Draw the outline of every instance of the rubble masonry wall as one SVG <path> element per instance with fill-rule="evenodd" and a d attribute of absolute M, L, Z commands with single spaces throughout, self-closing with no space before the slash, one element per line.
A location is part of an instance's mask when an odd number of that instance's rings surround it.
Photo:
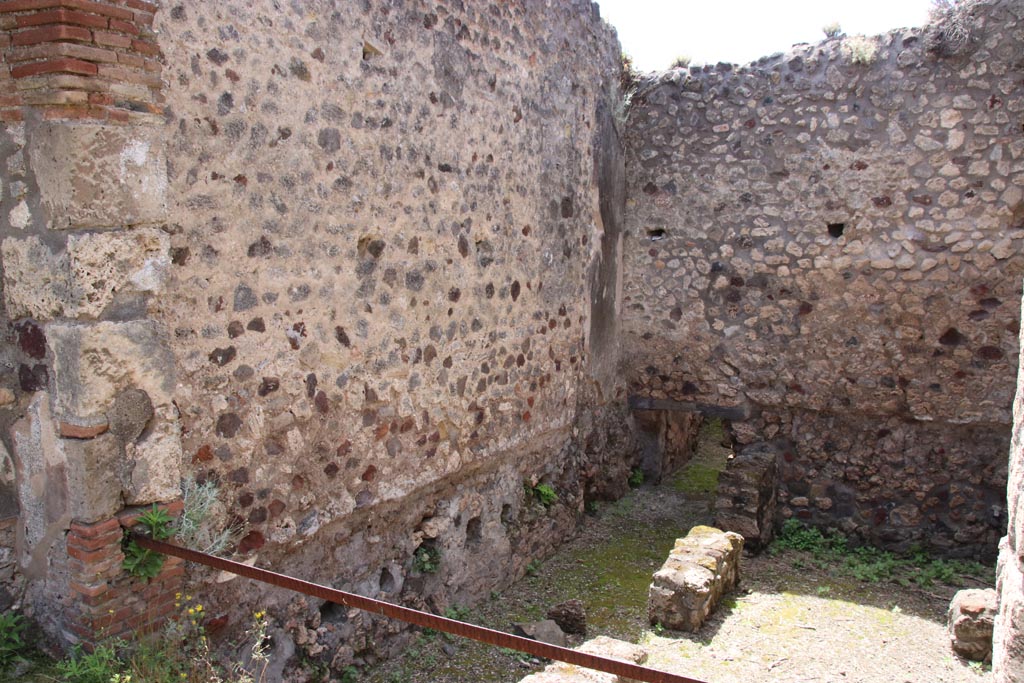
<path fill-rule="evenodd" d="M 630 111 L 627 140 L 627 216 L 623 318 L 624 345 L 636 351 L 623 358 L 633 400 L 686 409 L 726 410 L 741 443 L 772 439 L 787 445 L 781 467 L 780 512 L 817 524 L 830 524 L 897 548 L 922 543 L 946 552 L 992 554 L 1005 523 L 1004 488 L 1017 355 L 1024 230 L 1024 150 L 1020 54 L 1024 40 L 1024 9 L 1019 2 L 982 1 L 965 22 L 972 39 L 959 51 L 936 26 L 892 32 L 877 39 L 836 38 L 751 63 L 675 69 L 640 82 Z"/>

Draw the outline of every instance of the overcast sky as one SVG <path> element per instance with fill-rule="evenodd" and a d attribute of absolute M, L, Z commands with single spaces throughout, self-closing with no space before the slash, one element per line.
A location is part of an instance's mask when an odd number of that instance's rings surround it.
<path fill-rule="evenodd" d="M 632 56 L 636 67 L 642 71 L 667 69 L 678 55 L 687 55 L 696 63 L 716 63 L 720 61 L 743 63 L 787 49 L 798 42 L 815 42 L 824 38 L 822 26 L 838 21 L 845 33 L 873 35 L 901 27 L 919 26 L 926 22 L 931 0 L 597 0 L 603 17 L 616 28 L 624 51 Z"/>

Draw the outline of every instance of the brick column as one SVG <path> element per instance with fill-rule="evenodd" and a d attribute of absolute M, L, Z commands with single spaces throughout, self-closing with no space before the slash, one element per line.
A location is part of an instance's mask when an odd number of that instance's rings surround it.
<path fill-rule="evenodd" d="M 180 512 L 181 431 L 173 400 L 174 362 L 166 331 L 148 317 L 150 302 L 161 290 L 169 259 L 169 237 L 161 228 L 166 215 L 166 161 L 164 156 L 160 51 L 152 27 L 158 5 L 141 0 L 0 0 L 0 250 L 4 281 L 0 325 L 6 325 L 16 348 L 3 350 L 19 367 L 9 434 L 19 502 L 18 563 L 26 584 L 25 606 L 50 634 L 64 641 L 89 643 L 155 628 L 173 611 L 174 594 L 180 590 L 184 568 L 179 560 L 168 560 L 159 576 L 149 581 L 132 578 L 121 571 L 123 531 L 144 507 L 157 502 L 174 514 Z"/>
<path fill-rule="evenodd" d="M 129 123 L 135 114 L 160 114 L 161 92 L 159 50 L 152 28 L 157 5 L 139 0 L 118 0 L 103 2 L 84 0 L 0 0 L 0 41 L 5 67 L 0 71 L 0 121 L 22 121 L 28 108 L 51 120 L 88 119 Z"/>
<path fill-rule="evenodd" d="M 142 509 L 127 509 L 116 517 L 92 524 L 72 523 L 67 538 L 69 588 L 74 596 L 75 610 L 69 629 L 84 645 L 91 646 L 103 639 L 126 638 L 157 629 L 175 614 L 175 597 L 182 589 L 184 560 L 167 557 L 159 575 L 148 581 L 131 577 L 122 571 L 122 540 L 125 530 L 130 528 Z M 176 517 L 182 509 L 181 501 L 159 507 Z"/>

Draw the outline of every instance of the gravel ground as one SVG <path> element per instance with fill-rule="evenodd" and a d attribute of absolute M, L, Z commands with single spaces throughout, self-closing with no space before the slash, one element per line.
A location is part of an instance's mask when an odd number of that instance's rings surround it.
<path fill-rule="evenodd" d="M 675 538 L 696 524 L 710 523 L 714 472 L 721 468 L 728 453 L 712 432 L 705 435 L 692 462 L 670 481 L 657 486 L 643 486 L 615 504 L 605 506 L 586 519 L 578 535 L 534 574 L 482 604 L 458 611 L 464 620 L 507 631 L 515 622 L 542 619 L 548 608 L 571 597 L 581 599 L 587 608 L 588 636 L 605 635 L 643 644 L 651 653 L 647 665 L 715 683 L 772 681 L 889 683 L 984 682 L 992 678 L 986 667 L 969 664 L 952 654 L 945 628 L 945 609 L 958 587 L 936 585 L 925 589 L 888 583 L 862 583 L 834 569 L 816 567 L 807 555 L 793 551 L 744 559 L 742 583 L 697 634 L 650 629 L 646 619 L 646 594 L 651 575 L 667 556 Z M 361 680 L 377 683 L 512 683 L 543 666 L 541 662 L 472 642 L 421 633 L 400 657 L 364 674 Z"/>

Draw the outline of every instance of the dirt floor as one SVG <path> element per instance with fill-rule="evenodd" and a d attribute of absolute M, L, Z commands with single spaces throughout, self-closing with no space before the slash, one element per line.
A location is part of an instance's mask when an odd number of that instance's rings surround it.
<path fill-rule="evenodd" d="M 729 452 L 707 433 L 690 465 L 659 486 L 642 486 L 617 503 L 603 506 L 588 516 L 576 539 L 512 588 L 471 609 L 452 606 L 450 616 L 508 631 L 515 622 L 542 619 L 549 607 L 574 597 L 585 602 L 589 636 L 606 635 L 645 645 L 650 653 L 647 665 L 714 683 L 771 681 L 892 683 L 981 682 L 992 679 L 987 667 L 966 662 L 953 654 L 945 628 L 945 610 L 957 586 L 935 585 L 924 588 L 858 581 L 835 567 L 818 565 L 809 554 L 793 551 L 744 559 L 742 583 L 697 634 L 687 634 L 651 628 L 646 619 L 646 597 L 651 575 L 665 559 L 675 539 L 696 524 L 712 522 L 711 505 L 718 472 Z M 542 667 L 544 663 L 469 641 L 422 633 L 402 656 L 360 677 L 373 683 L 429 683 L 513 682 Z M 964 576 L 965 585 L 978 588 L 983 582 Z"/>

